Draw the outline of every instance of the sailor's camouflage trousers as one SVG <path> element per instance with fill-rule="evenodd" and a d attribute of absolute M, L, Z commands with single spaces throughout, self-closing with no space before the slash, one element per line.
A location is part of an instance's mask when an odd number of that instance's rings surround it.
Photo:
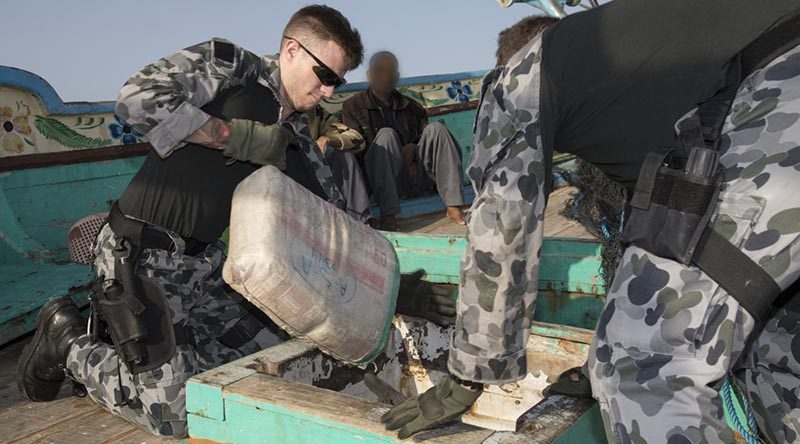
<path fill-rule="evenodd" d="M 80 336 L 68 352 L 67 369 L 72 378 L 86 387 L 89 397 L 111 412 L 155 434 L 179 438 L 187 436 L 185 382 L 194 375 L 281 342 L 277 335 L 265 327 L 252 339 L 237 349 L 228 348 L 217 340 L 247 314 L 242 297 L 222 281 L 221 272 L 224 256 L 220 242 L 208 246 L 206 251 L 195 256 L 184 255 L 182 246 L 177 244 L 174 252 L 145 249 L 137 272 L 150 278 L 162 286 L 167 299 L 173 324 L 184 327 L 189 337 L 189 344 L 177 345 L 175 354 L 172 359 L 158 368 L 132 375 L 121 361 L 113 345 L 100 341 L 93 342 L 89 335 Z M 101 231 L 97 242 L 95 267 L 98 275 L 113 276 L 114 260 L 112 251 L 119 241 L 107 224 Z"/>
<path fill-rule="evenodd" d="M 736 442 L 724 419 L 720 389 L 725 376 L 732 375 L 749 398 L 762 434 L 769 442 L 798 442 L 800 377 L 800 314 L 775 308 L 763 329 L 725 290 L 696 267 L 661 258 L 635 247 L 629 247 L 621 260 L 607 298 L 590 351 L 588 370 L 594 393 L 600 404 L 609 441 L 629 443 L 697 443 Z M 730 240 L 758 264 L 785 290 L 800 276 L 800 49 L 795 48 L 749 76 L 741 85 L 723 130 L 720 161 L 724 169 L 723 187 L 712 221 L 712 228 Z"/>
<path fill-rule="evenodd" d="M 506 67 L 496 68 L 485 77 L 481 89 L 481 101 L 474 128 L 474 148 L 468 163 L 467 173 L 477 193 L 468 216 L 468 242 L 466 254 L 462 260 L 456 323 L 449 352 L 448 370 L 461 379 L 489 384 L 503 384 L 524 379 L 527 372 L 526 346 L 538 287 L 539 260 L 543 237 L 543 219 L 545 206 L 544 185 L 545 169 L 538 118 L 539 64 L 541 49 L 541 37 L 537 37 L 515 55 Z"/>

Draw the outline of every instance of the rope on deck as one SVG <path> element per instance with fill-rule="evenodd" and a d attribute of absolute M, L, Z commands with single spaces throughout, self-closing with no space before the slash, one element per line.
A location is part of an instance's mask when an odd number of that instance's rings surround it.
<path fill-rule="evenodd" d="M 578 189 L 578 193 L 574 194 L 560 214 L 566 217 L 578 221 L 593 235 L 601 241 L 601 268 L 600 273 L 606 285 L 610 285 L 617 265 L 622 256 L 624 248 L 621 241 L 621 237 L 624 224 L 624 213 L 626 198 L 626 190 L 620 183 L 610 178 L 592 164 L 578 159 L 573 173 L 565 175 L 567 182 Z"/>
<path fill-rule="evenodd" d="M 732 380 L 729 374 L 724 381 L 720 391 L 723 401 L 723 406 L 730 426 L 740 433 L 748 444 L 758 444 L 762 442 L 759 437 L 757 424 L 749 402 L 746 397 L 741 394 L 737 386 Z M 746 419 L 747 425 L 743 423 L 740 414 Z"/>

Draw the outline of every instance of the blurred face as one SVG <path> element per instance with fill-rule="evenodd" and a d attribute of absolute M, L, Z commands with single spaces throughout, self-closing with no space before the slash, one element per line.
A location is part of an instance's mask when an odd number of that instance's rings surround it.
<path fill-rule="evenodd" d="M 388 56 L 383 56 L 374 61 L 367 74 L 368 81 L 371 87 L 374 91 L 385 92 L 390 92 L 396 88 L 399 78 L 398 64 L 395 58 Z"/>
<path fill-rule="evenodd" d="M 321 42 L 316 44 L 298 41 L 293 39 L 286 39 L 280 54 L 280 73 L 283 98 L 288 102 L 293 109 L 303 112 L 311 110 L 325 97 L 332 97 L 335 85 L 324 85 L 320 75 L 329 83 L 334 77 L 325 75 L 324 64 L 339 78 L 343 78 L 346 71 L 345 67 L 344 50 L 332 41 Z M 319 61 L 314 60 L 314 55 Z"/>

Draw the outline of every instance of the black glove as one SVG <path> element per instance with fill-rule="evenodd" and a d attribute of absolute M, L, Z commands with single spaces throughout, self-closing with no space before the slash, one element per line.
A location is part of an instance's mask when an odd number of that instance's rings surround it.
<path fill-rule="evenodd" d="M 450 295 L 450 290 L 447 286 L 432 284 L 420 279 L 425 274 L 425 270 L 421 269 L 409 274 L 402 274 L 400 284 L 396 312 L 402 314 L 426 318 L 442 326 L 453 325 L 455 321 L 456 303 Z"/>
<path fill-rule="evenodd" d="M 381 417 L 381 422 L 385 424 L 387 430 L 399 430 L 397 438 L 404 439 L 416 433 L 456 419 L 471 407 L 483 391 L 482 384 L 474 391 L 463 386 L 450 376 L 442 379 L 438 384 L 419 396 L 407 400 L 390 410 Z"/>
<path fill-rule="evenodd" d="M 246 161 L 261 165 L 273 165 L 284 171 L 286 167 L 286 149 L 296 138 L 292 131 L 278 124 L 266 125 L 251 120 L 241 119 L 232 119 L 230 123 L 231 127 L 231 135 L 223 154 L 237 160 Z"/>
<path fill-rule="evenodd" d="M 575 367 L 562 372 L 559 376 L 556 382 L 543 389 L 543 396 L 560 395 L 577 398 L 591 399 L 593 396 L 590 382 L 587 376 L 583 374 L 582 367 Z"/>

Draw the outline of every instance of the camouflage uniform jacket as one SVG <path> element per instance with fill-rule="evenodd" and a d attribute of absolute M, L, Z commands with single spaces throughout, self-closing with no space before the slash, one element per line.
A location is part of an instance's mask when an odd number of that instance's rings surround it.
<path fill-rule="evenodd" d="M 313 112 L 309 112 L 309 126 L 311 131 L 312 137 L 317 138 L 324 136 L 328 137 L 330 143 L 336 150 L 359 152 L 363 150 L 365 146 L 364 139 L 359 132 L 344 125 L 334 115 L 329 113 L 322 107 L 318 105 Z"/>
<path fill-rule="evenodd" d="M 179 51 L 145 67 L 130 78 L 120 90 L 115 110 L 116 114 L 146 138 L 161 157 L 166 157 L 186 144 L 185 139 L 204 125 L 211 116 L 203 111 L 202 107 L 209 103 L 227 89 L 254 80 L 280 98 L 280 73 L 277 54 L 270 56 L 259 56 L 223 39 L 216 38 Z M 330 170 L 311 133 L 308 113 L 294 111 L 284 119 L 297 133 L 299 142 L 314 168 L 318 179 L 330 201 L 342 209 L 344 200 L 335 183 Z M 281 101 L 281 115 L 283 115 L 283 105 Z"/>
<path fill-rule="evenodd" d="M 473 184 L 476 194 L 468 220 L 468 247 L 461 269 L 457 319 L 449 357 L 449 370 L 462 379 L 493 384 L 505 383 L 523 379 L 527 372 L 525 351 L 538 285 L 539 254 L 543 238 L 542 223 L 545 205 L 544 186 L 544 169 L 539 120 L 540 49 L 542 39 L 536 38 L 516 54 L 506 66 L 491 71 L 484 79 L 474 131 L 474 148 L 467 169 L 467 174 Z"/>

